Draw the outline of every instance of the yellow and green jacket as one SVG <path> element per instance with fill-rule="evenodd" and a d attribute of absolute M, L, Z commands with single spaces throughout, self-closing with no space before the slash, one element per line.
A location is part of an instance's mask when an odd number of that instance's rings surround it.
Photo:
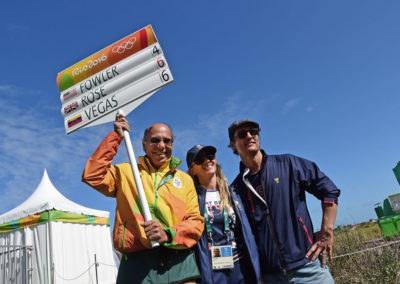
<path fill-rule="evenodd" d="M 185 249 L 194 246 L 199 239 L 204 228 L 204 220 L 199 211 L 196 191 L 191 177 L 176 168 L 182 163 L 179 159 L 172 157 L 165 162 L 159 169 L 155 169 L 146 157 L 140 157 L 138 166 L 146 197 L 150 210 L 153 219 L 157 220 L 172 237 L 171 242 L 163 245 L 176 249 Z M 141 223 L 145 221 L 141 210 L 139 197 L 135 184 L 131 167 L 129 163 L 124 163 L 116 165 L 110 165 L 116 154 L 122 139 L 112 130 L 108 136 L 104 139 L 95 152 L 89 159 L 82 175 L 82 181 L 86 183 L 98 191 L 107 196 L 116 198 L 117 204 L 114 229 L 113 233 L 114 247 L 122 253 L 127 253 L 139 251 L 151 248 L 151 242 L 147 239 Z"/>

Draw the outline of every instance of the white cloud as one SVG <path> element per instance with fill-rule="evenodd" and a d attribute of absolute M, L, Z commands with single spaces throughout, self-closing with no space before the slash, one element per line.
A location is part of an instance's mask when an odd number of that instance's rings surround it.
<path fill-rule="evenodd" d="M 207 130 L 208 135 L 215 137 L 221 136 L 221 132 L 227 135 L 227 130 L 230 124 L 234 121 L 240 119 L 247 118 L 256 120 L 256 117 L 261 113 L 266 113 L 266 102 L 263 98 L 254 99 L 241 92 L 238 92 L 233 95 L 227 98 L 225 102 L 221 107 L 219 111 L 213 114 L 208 113 L 206 114 L 200 114 L 198 118 L 198 126 Z"/>
<path fill-rule="evenodd" d="M 292 99 L 286 102 L 283 107 L 283 113 L 287 113 L 289 112 L 295 107 L 299 104 L 300 100 L 299 98 L 295 98 L 293 99 Z"/>
<path fill-rule="evenodd" d="M 28 95 L 33 95 L 40 94 L 40 91 L 34 90 L 24 89 L 20 87 L 14 85 L 2 84 L 4 85 L 0 85 L 0 95 L 8 97 L 14 97 L 19 96 L 23 94 Z"/>
<path fill-rule="evenodd" d="M 226 98 L 225 102 L 215 111 L 206 113 L 200 113 L 194 123 L 188 128 L 174 130 L 174 134 L 177 138 L 177 142 L 174 146 L 175 155 L 185 158 L 187 150 L 196 144 L 222 143 L 224 145 L 228 145 L 228 128 L 231 123 L 236 120 L 246 118 L 252 119 L 258 121 L 261 116 L 265 117 L 266 115 L 268 102 L 266 98 L 256 96 L 252 97 L 242 92 L 238 92 Z"/>
<path fill-rule="evenodd" d="M 8 202 L 0 202 L 0 213 L 6 208 L 26 198 L 38 184 L 44 168 L 53 170 L 48 174 L 66 181 L 73 175 L 79 175 L 87 158 L 89 152 L 93 152 L 96 146 L 89 149 L 88 141 L 99 141 L 98 132 L 105 132 L 100 128 L 85 131 L 85 139 L 79 134 L 71 138 L 72 134 L 67 136 L 63 128 L 52 126 L 45 115 L 35 111 L 34 105 L 29 108 L 20 106 L 14 99 L 16 94 L 22 92 L 26 93 L 29 91 L 13 86 L 1 85 L 0 90 L 0 113 L 7 114 L 0 116 L 0 153 L 1 157 L 0 164 L 0 197 Z"/>

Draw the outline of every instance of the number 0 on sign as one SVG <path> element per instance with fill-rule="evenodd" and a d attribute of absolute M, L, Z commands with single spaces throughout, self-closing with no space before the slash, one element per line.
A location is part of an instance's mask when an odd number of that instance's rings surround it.
<path fill-rule="evenodd" d="M 57 77 L 57 83 L 61 94 L 60 98 L 62 103 L 61 111 L 64 118 L 65 129 L 68 134 L 78 129 L 114 121 L 117 110 L 123 108 L 126 115 L 155 93 L 160 88 L 174 80 L 151 25 L 131 34 L 73 65 L 59 73 Z"/>

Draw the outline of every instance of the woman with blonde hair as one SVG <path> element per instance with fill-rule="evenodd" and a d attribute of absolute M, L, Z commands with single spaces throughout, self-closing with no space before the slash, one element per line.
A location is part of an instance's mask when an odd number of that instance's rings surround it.
<path fill-rule="evenodd" d="M 205 220 L 205 229 L 195 249 L 197 263 L 199 267 L 201 278 L 200 283 L 204 284 L 213 283 L 260 283 L 260 272 L 258 254 L 256 244 L 241 201 L 238 193 L 230 190 L 228 185 L 228 181 L 222 172 L 221 167 L 215 158 L 216 148 L 212 146 L 195 145 L 187 153 L 186 159 L 188 167 L 188 173 L 192 176 L 197 190 L 200 212 Z"/>

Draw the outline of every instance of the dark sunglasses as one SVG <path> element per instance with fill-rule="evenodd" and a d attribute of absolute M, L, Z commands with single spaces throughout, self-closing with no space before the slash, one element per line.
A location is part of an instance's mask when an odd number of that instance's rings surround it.
<path fill-rule="evenodd" d="M 155 144 L 159 144 L 162 140 L 164 143 L 164 144 L 168 145 L 172 145 L 173 141 L 173 139 L 169 138 L 152 137 L 151 137 L 149 141 L 151 142 L 149 143 Z"/>
<path fill-rule="evenodd" d="M 237 132 L 236 137 L 240 138 L 241 139 L 245 138 L 247 135 L 247 133 L 251 133 L 249 134 L 254 137 L 255 136 L 259 134 L 259 129 L 255 128 L 250 128 L 252 129 L 245 129 L 238 131 L 238 134 Z"/>
<path fill-rule="evenodd" d="M 206 154 L 208 155 L 203 155 L 196 157 L 196 159 L 194 161 L 195 164 L 200 165 L 206 160 L 210 160 L 211 161 L 215 159 L 215 155 L 213 154 Z"/>

